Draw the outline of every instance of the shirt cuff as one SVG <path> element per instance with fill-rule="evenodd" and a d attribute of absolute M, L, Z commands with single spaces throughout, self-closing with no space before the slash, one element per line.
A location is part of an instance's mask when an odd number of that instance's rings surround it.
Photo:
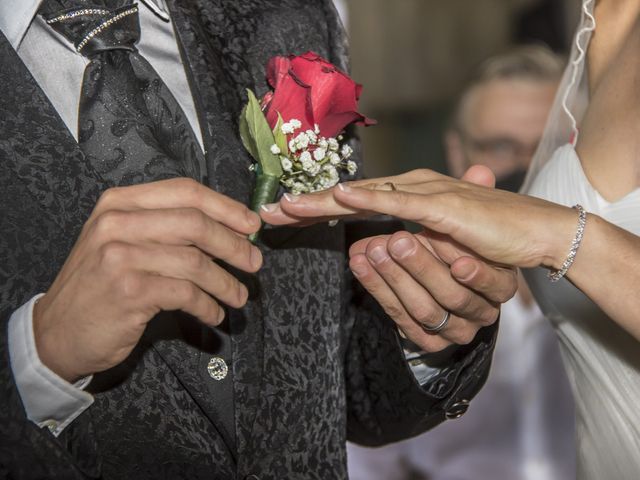
<path fill-rule="evenodd" d="M 36 348 L 33 327 L 33 307 L 42 294 L 36 296 L 13 313 L 9 321 L 8 334 L 9 351 L 11 366 L 15 382 L 25 410 L 27 418 L 42 428 L 47 427 L 51 432 L 56 437 L 74 420 L 90 406 L 94 400 L 93 396 L 83 390 L 90 382 L 93 377 L 87 377 L 73 384 L 66 381 L 53 372 L 40 361 Z"/>
<path fill-rule="evenodd" d="M 454 355 L 459 349 L 459 345 L 452 345 L 439 352 L 433 353 L 429 353 L 422 350 L 415 344 L 398 332 L 400 337 L 400 341 L 406 361 L 414 377 L 420 386 L 424 386 L 441 372 L 443 367 L 447 366 L 455 359 Z"/>

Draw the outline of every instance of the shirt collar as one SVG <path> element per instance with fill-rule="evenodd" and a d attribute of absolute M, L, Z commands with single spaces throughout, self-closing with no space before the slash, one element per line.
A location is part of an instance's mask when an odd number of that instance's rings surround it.
<path fill-rule="evenodd" d="M 43 0 L 0 0 L 0 29 L 15 50 L 19 47 Z M 165 0 L 141 0 L 141 3 L 145 5 L 159 17 L 165 21 L 169 21 L 169 16 Z"/>

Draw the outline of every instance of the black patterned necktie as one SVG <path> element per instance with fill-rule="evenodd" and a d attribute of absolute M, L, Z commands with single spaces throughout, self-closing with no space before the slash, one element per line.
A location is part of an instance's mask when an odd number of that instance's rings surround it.
<path fill-rule="evenodd" d="M 90 61 L 85 69 L 80 97 L 78 126 L 80 147 L 99 173 L 114 185 L 127 185 L 180 176 L 203 180 L 204 156 L 184 112 L 156 71 L 137 51 L 136 44 L 140 37 L 138 6 L 133 4 L 133 0 L 44 0 L 39 12 L 50 26 L 74 44 L 76 50 Z"/>

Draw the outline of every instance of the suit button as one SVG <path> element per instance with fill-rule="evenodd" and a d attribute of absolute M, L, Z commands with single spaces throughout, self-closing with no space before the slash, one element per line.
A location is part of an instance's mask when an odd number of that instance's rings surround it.
<path fill-rule="evenodd" d="M 463 416 L 467 411 L 469 407 L 470 401 L 465 399 L 455 403 L 447 410 L 446 414 L 446 418 L 450 420 L 459 418 Z"/>
<path fill-rule="evenodd" d="M 207 368 L 209 375 L 214 379 L 219 381 L 225 379 L 228 373 L 228 367 L 226 363 L 222 358 L 218 357 L 212 357 L 208 363 Z"/>
<path fill-rule="evenodd" d="M 252 474 L 247 476 L 246 476 L 244 480 L 260 480 L 258 476 Z"/>

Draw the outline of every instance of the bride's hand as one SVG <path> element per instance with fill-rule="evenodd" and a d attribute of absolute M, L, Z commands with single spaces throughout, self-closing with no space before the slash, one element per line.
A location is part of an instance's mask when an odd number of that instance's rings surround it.
<path fill-rule="evenodd" d="M 425 231 L 416 235 L 400 231 L 393 235 L 366 238 L 352 245 L 349 252 L 351 270 L 366 290 L 374 297 L 407 337 L 426 351 L 438 351 L 452 343 L 463 344 L 470 342 L 480 328 L 492 324 L 498 316 L 500 304 L 512 297 L 517 286 L 515 270 L 490 264 L 446 236 Z M 299 216 L 288 213 L 286 204 L 274 205 L 263 213 L 263 218 L 274 224 L 293 224 L 302 225 L 341 215 L 367 215 L 371 213 L 337 204 L 332 192 L 297 198 L 303 207 Z M 492 173 L 483 171 L 468 174 L 467 180 L 486 185 L 493 185 L 494 179 Z M 438 325 L 446 311 L 451 312 L 450 321 L 439 334 L 426 333 L 419 325 L 430 327 Z M 392 180 L 398 182 L 397 178 L 357 184 L 370 188 Z M 409 173 L 402 178 L 411 180 Z"/>
<path fill-rule="evenodd" d="M 261 214 L 266 222 L 277 225 L 304 223 L 344 217 L 386 214 L 422 225 L 428 231 L 447 236 L 484 258 L 496 263 L 521 267 L 544 266 L 558 270 L 565 259 L 577 225 L 577 215 L 574 210 L 535 198 L 503 191 L 448 177 L 424 168 L 393 177 L 345 183 L 327 192 L 297 196 L 288 195 L 278 204 L 268 206 Z M 466 177 L 486 174 L 491 175 L 487 168 L 478 166 L 467 172 Z"/>

